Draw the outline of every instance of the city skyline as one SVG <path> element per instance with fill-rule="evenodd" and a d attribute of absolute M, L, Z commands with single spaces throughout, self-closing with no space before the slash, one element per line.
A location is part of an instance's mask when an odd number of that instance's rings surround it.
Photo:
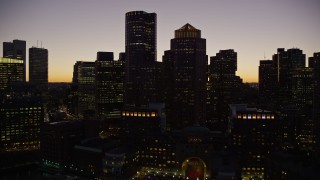
<path fill-rule="evenodd" d="M 295 47 L 301 49 L 308 59 L 315 52 L 319 51 L 320 43 L 317 39 L 320 24 L 317 20 L 320 14 L 318 10 L 320 3 L 314 0 L 306 1 L 270 1 L 266 2 L 249 0 L 238 2 L 233 0 L 225 2 L 209 1 L 194 2 L 188 1 L 176 1 L 168 3 L 144 1 L 126 2 L 98 1 L 94 3 L 87 1 L 57 1 L 51 2 L 29 1 L 15 1 L 1 2 L 0 13 L 1 30 L 0 35 L 0 41 L 7 42 L 16 39 L 25 40 L 27 44 L 26 49 L 38 45 L 49 50 L 49 82 L 71 82 L 73 66 L 76 61 L 95 61 L 96 51 L 107 51 L 117 53 L 125 51 L 125 12 L 140 10 L 150 13 L 155 12 L 158 18 L 157 23 L 157 60 L 161 61 L 165 50 L 169 49 L 170 41 L 174 36 L 174 30 L 189 22 L 202 31 L 202 37 L 207 40 L 207 54 L 210 58 L 221 50 L 228 49 L 234 49 L 238 54 L 238 70 L 236 74 L 243 78 L 244 82 L 257 82 L 259 61 L 263 59 L 271 59 L 279 47 L 289 49 Z M 28 51 L 26 57 L 29 57 Z M 26 64 L 29 65 L 29 59 Z"/>

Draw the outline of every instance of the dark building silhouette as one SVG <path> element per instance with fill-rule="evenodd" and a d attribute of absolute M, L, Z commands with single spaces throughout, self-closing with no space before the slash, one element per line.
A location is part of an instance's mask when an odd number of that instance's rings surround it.
<path fill-rule="evenodd" d="M 166 90 L 167 121 L 167 123 L 171 129 L 178 129 L 198 123 L 204 123 L 206 116 L 206 84 L 207 80 L 206 75 L 207 62 L 206 47 L 206 40 L 201 37 L 201 31 L 195 28 L 191 24 L 187 24 L 175 31 L 175 38 L 171 40 L 171 47 L 169 51 L 166 51 L 163 57 L 163 61 L 165 68 L 164 72 L 169 74 L 165 75 L 167 79 L 165 80 L 167 89 Z"/>
<path fill-rule="evenodd" d="M 273 60 L 277 68 L 278 82 L 278 103 L 280 107 L 287 106 L 285 105 L 293 104 L 291 100 L 292 100 L 292 85 L 293 79 L 292 81 L 293 72 L 298 68 L 304 68 L 305 66 L 305 55 L 302 50 L 295 48 L 286 50 L 283 48 L 278 48 L 277 52 L 278 53 L 273 55 Z"/>
<path fill-rule="evenodd" d="M 313 128 L 314 124 L 312 116 L 313 97 L 314 89 L 313 75 L 314 73 L 312 68 L 305 67 L 306 63 L 306 58 L 302 50 L 295 48 L 286 50 L 283 48 L 278 48 L 277 54 L 273 55 L 273 61 L 277 70 L 277 98 L 275 102 L 275 106 L 281 113 L 285 128 L 288 134 L 287 143 L 294 147 L 296 149 L 309 152 L 313 149 L 314 143 L 314 135 Z M 312 60 L 308 63 L 311 67 L 314 65 Z"/>
<path fill-rule="evenodd" d="M 43 48 L 31 47 L 33 48 L 29 48 L 29 82 L 35 84 L 37 87 L 38 88 L 43 91 L 47 91 L 48 87 L 48 50 Z"/>
<path fill-rule="evenodd" d="M 9 85 L 13 83 L 20 82 L 24 82 L 24 63 L 22 59 L 1 58 L 0 58 L 0 91 L 6 91 Z"/>
<path fill-rule="evenodd" d="M 95 62 L 95 91 L 96 113 L 97 119 L 102 120 L 114 118 L 120 118 L 124 100 L 124 86 L 125 68 L 123 59 L 116 61 L 114 59 L 113 52 L 97 52 L 97 59 Z M 120 54 L 120 58 L 124 56 Z"/>
<path fill-rule="evenodd" d="M 259 95 L 261 104 L 265 104 L 266 105 L 270 103 L 271 103 L 271 106 L 266 106 L 269 107 L 273 106 L 272 102 L 274 101 L 276 97 L 277 85 L 277 70 L 273 61 L 271 60 L 260 60 L 259 71 Z"/>
<path fill-rule="evenodd" d="M 3 42 L 3 57 L 7 58 L 18 59 L 23 60 L 23 66 L 24 64 L 23 71 L 23 80 L 25 83 L 26 79 L 26 41 L 20 40 L 13 40 L 13 42 Z"/>
<path fill-rule="evenodd" d="M 91 110 L 94 111 L 95 109 L 95 62 L 91 62 L 77 61 L 74 66 L 73 77 L 73 81 L 72 83 L 75 91 L 74 98 L 74 106 L 75 106 L 74 110 L 74 114 L 81 119 L 83 119 L 85 111 Z"/>
<path fill-rule="evenodd" d="M 129 105 L 135 105 L 137 106 L 146 105 L 150 102 L 157 101 L 156 96 L 157 96 L 156 87 L 156 80 L 160 70 L 156 61 L 156 45 L 157 17 L 155 13 L 147 13 L 143 11 L 134 11 L 126 13 L 125 23 L 126 27 L 125 44 L 126 61 L 125 94 L 125 103 Z"/>
<path fill-rule="evenodd" d="M 208 95 L 207 124 L 210 128 L 217 130 L 225 131 L 227 128 L 229 109 L 229 104 L 236 103 L 239 96 L 240 91 L 240 87 L 242 83 L 242 79 L 235 74 L 237 69 L 237 53 L 232 48 L 227 50 L 221 50 L 215 55 L 217 56 L 210 57 L 209 74 L 209 84 Z"/>
<path fill-rule="evenodd" d="M 310 150 L 314 143 L 312 113 L 314 87 L 313 78 L 313 69 L 305 67 L 303 68 L 298 68 L 293 71 L 292 78 L 292 100 L 293 104 L 299 111 L 300 117 L 296 129 L 296 135 L 297 143 L 302 150 Z"/>
<path fill-rule="evenodd" d="M 67 167 L 69 167 L 71 160 L 73 152 L 72 151 L 75 144 L 80 142 L 83 138 L 83 125 L 81 121 L 62 121 L 58 122 L 46 123 L 41 126 L 41 143 L 40 147 L 41 155 L 41 168 L 46 171 L 51 172 L 61 172 Z"/>
<path fill-rule="evenodd" d="M 320 126 L 320 52 L 316 52 L 313 56 L 313 66 L 312 66 L 314 70 L 313 77 L 314 85 L 313 104 L 313 124 L 314 122 L 313 129 L 315 137 L 315 147 L 316 153 L 320 154 L 320 130 L 319 132 Z"/>
<path fill-rule="evenodd" d="M 230 107 L 230 119 L 232 123 L 231 131 L 232 141 L 232 148 L 236 152 L 241 168 L 241 179 L 265 179 L 266 175 L 265 162 L 270 153 L 271 152 L 280 149 L 278 136 L 282 134 L 278 134 L 280 129 L 280 122 L 277 116 L 274 112 L 269 111 L 259 110 L 255 108 L 249 108 L 244 104 L 231 104 Z"/>

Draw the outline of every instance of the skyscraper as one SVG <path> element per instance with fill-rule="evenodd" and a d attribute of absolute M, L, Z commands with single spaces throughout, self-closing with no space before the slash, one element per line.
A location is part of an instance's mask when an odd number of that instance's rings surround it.
<path fill-rule="evenodd" d="M 286 52 L 284 48 L 278 48 L 277 52 L 278 53 L 273 55 L 273 60 L 277 68 L 278 80 L 278 103 L 282 106 L 292 104 L 292 80 L 293 72 L 298 68 L 304 68 L 305 66 L 305 54 L 303 54 L 303 51 L 297 48 L 289 49 Z"/>
<path fill-rule="evenodd" d="M 313 77 L 314 81 L 314 86 L 313 105 L 313 117 L 314 129 L 316 146 L 315 147 L 317 153 L 319 154 L 320 152 L 320 130 L 319 132 L 320 126 L 320 84 L 320 52 L 316 52 L 313 57 L 314 61 L 313 65 L 314 71 Z"/>
<path fill-rule="evenodd" d="M 303 68 L 298 68 L 293 71 L 292 78 L 292 101 L 293 105 L 297 108 L 300 116 L 297 122 L 297 126 L 295 129 L 297 137 L 296 138 L 299 149 L 300 148 L 303 150 L 310 150 L 314 143 L 313 124 L 312 117 L 313 95 L 314 91 L 313 72 L 312 68 L 305 67 Z"/>
<path fill-rule="evenodd" d="M 82 119 L 85 111 L 90 110 L 94 110 L 95 108 L 95 62 L 91 62 L 77 61 L 75 65 L 74 64 L 73 82 L 72 82 L 76 92 L 75 95 L 75 114 L 81 119 Z"/>
<path fill-rule="evenodd" d="M 312 109 L 313 87 L 314 85 L 312 75 L 313 77 L 313 72 L 312 68 L 306 68 L 306 57 L 302 50 L 296 48 L 288 49 L 286 52 L 284 48 L 278 48 L 277 54 L 273 55 L 273 61 L 277 70 L 277 109 L 284 113 L 283 117 L 284 121 L 284 125 L 285 129 L 289 129 L 289 136 L 291 140 L 289 142 L 297 145 L 297 147 L 305 151 L 309 151 L 312 147 L 314 142 L 313 130 Z"/>
<path fill-rule="evenodd" d="M 208 126 L 212 129 L 224 131 L 227 129 L 229 109 L 229 104 L 236 103 L 242 82 L 241 78 L 235 74 L 237 69 L 237 53 L 232 49 L 225 50 L 221 50 L 215 55 L 217 56 L 210 57 L 209 74 L 209 79 L 210 89 L 208 89 L 208 110 L 207 119 Z"/>
<path fill-rule="evenodd" d="M 173 129 L 178 129 L 198 123 L 203 124 L 206 117 L 206 84 L 207 80 L 206 75 L 207 62 L 206 47 L 206 39 L 201 38 L 201 31 L 187 23 L 179 29 L 175 31 L 175 38 L 171 40 L 171 47 L 169 51 L 166 51 L 163 57 L 163 61 L 165 68 L 165 72 L 169 72 L 166 82 L 168 84 L 166 102 L 170 108 L 167 112 L 167 124 Z"/>
<path fill-rule="evenodd" d="M 259 96 L 262 103 L 260 104 L 265 104 L 271 102 L 271 104 L 276 96 L 277 86 L 277 70 L 272 60 L 260 60 L 259 71 Z M 270 99 L 271 97 L 271 101 Z"/>
<path fill-rule="evenodd" d="M 23 66 L 24 64 L 23 73 L 23 80 L 25 83 L 26 79 L 26 41 L 20 40 L 13 40 L 13 42 L 3 42 L 3 57 L 7 58 L 18 59 L 23 60 Z"/>
<path fill-rule="evenodd" d="M 158 68 L 156 60 L 156 38 L 157 22 L 155 13 L 147 13 L 143 11 L 134 11 L 126 13 L 126 21 L 125 22 L 126 26 L 125 44 L 126 58 L 125 97 L 125 103 L 129 105 L 137 105 L 135 106 L 147 105 L 149 102 L 156 101 L 156 91 L 155 84 Z"/>
<path fill-rule="evenodd" d="M 97 119 L 104 120 L 114 118 L 121 118 L 121 110 L 123 106 L 124 96 L 124 77 L 125 73 L 124 68 L 124 64 L 123 60 L 114 61 L 113 52 L 97 52 L 97 59 L 95 62 L 95 83 L 96 95 L 95 93 L 96 111 Z"/>
<path fill-rule="evenodd" d="M 43 48 L 31 47 L 33 48 L 29 48 L 29 82 L 34 84 L 38 86 L 36 87 L 43 91 L 48 89 L 48 50 Z"/>

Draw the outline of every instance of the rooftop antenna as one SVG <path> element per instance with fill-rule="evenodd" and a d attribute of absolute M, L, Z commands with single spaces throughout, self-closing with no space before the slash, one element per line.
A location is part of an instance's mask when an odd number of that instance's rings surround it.
<path fill-rule="evenodd" d="M 38 39 L 37 41 L 37 48 L 38 46 Z"/>

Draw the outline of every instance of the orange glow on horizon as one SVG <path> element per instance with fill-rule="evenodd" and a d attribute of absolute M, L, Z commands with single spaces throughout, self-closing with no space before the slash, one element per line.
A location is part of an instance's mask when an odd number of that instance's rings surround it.
<path fill-rule="evenodd" d="M 72 77 L 70 76 L 59 75 L 57 76 L 52 76 L 54 77 L 50 76 L 49 75 L 49 80 L 47 81 L 52 82 L 68 82 L 68 83 L 72 82 Z"/>
<path fill-rule="evenodd" d="M 70 76 L 64 75 L 57 75 L 59 76 L 55 75 L 56 76 L 51 75 L 50 77 L 49 75 L 49 82 L 68 82 L 68 83 L 72 82 L 72 76 L 68 75 Z M 243 83 L 258 83 L 258 78 L 256 77 L 247 76 L 243 76 L 239 75 L 243 80 Z"/>

